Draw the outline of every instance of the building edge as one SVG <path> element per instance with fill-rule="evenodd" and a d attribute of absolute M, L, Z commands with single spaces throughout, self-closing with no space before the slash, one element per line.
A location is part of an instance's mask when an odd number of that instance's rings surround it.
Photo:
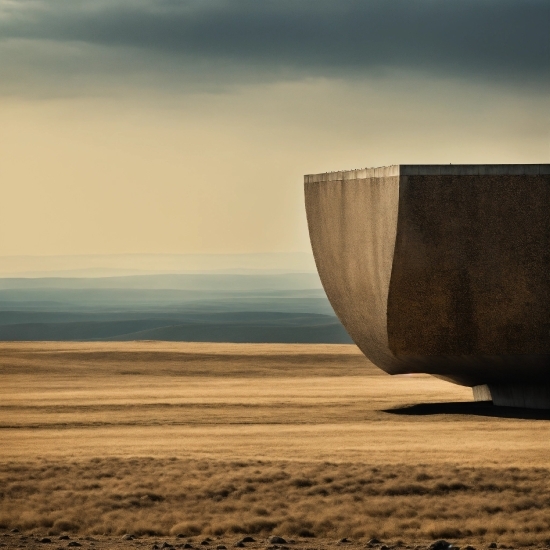
<path fill-rule="evenodd" d="M 550 175 L 550 164 L 478 164 L 420 165 L 399 164 L 387 166 L 339 171 L 304 175 L 304 183 L 314 183 L 352 180 L 370 178 L 380 178 L 396 176 L 430 175 L 459 176 L 470 175 L 474 176 L 485 175 Z"/>

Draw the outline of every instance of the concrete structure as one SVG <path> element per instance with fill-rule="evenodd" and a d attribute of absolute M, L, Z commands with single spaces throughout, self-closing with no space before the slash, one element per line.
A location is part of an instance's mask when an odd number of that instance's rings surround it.
<path fill-rule="evenodd" d="M 305 176 L 305 200 L 311 242 L 319 274 L 333 308 L 354 341 L 372 362 L 390 374 L 427 373 L 474 389 L 475 400 L 492 400 L 495 404 L 550 409 L 550 164 L 538 165 L 402 165 Z"/>

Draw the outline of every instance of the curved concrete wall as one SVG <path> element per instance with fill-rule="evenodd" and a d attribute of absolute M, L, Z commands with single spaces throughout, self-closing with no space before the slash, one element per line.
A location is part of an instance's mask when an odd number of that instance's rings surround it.
<path fill-rule="evenodd" d="M 424 372 L 461 384 L 471 386 L 493 385 L 500 396 L 506 394 L 503 384 L 550 384 L 550 165 L 523 165 L 421 166 L 400 165 L 383 168 L 305 176 L 306 209 L 311 242 L 320 277 L 333 308 L 352 338 L 371 361 L 390 374 Z"/>
<path fill-rule="evenodd" d="M 399 193 L 399 179 L 396 175 L 332 181 L 323 183 L 305 183 L 306 209 L 311 242 L 318 271 L 325 290 L 333 308 L 344 326 L 356 344 L 371 361 L 390 373 L 403 372 L 389 349 L 386 317 L 387 303 L 396 236 Z"/>

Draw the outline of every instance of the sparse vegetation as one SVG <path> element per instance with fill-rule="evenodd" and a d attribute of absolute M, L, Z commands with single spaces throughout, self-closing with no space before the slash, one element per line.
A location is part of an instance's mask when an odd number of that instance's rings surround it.
<path fill-rule="evenodd" d="M 376 467 L 354 463 L 317 463 L 254 461 L 225 462 L 205 460 L 142 458 L 99 458 L 85 461 L 39 461 L 32 463 L 8 463 L 1 466 L 0 527 L 24 530 L 43 530 L 50 535 L 67 533 L 120 535 L 129 532 L 141 535 L 225 536 L 280 533 L 297 537 L 338 537 L 425 540 L 445 538 L 475 542 L 496 540 L 515 545 L 550 543 L 550 472 L 543 468 L 512 468 L 500 469 L 446 465 L 380 465 Z"/>
<path fill-rule="evenodd" d="M 320 541 L 345 537 L 364 542 L 372 537 L 415 544 L 442 538 L 479 547 L 494 541 L 515 547 L 550 543 L 550 472 L 547 466 L 549 447 L 546 420 L 451 414 L 397 416 L 383 411 L 412 402 L 459 401 L 468 399 L 467 390 L 429 377 L 390 378 L 371 366 L 352 346 L 253 346 L 144 343 L 135 344 L 0 344 L 0 529 L 18 529 L 23 533 L 119 536 L 128 532 L 143 536 L 224 537 L 226 541 L 247 535 L 282 535 L 322 545 Z"/>

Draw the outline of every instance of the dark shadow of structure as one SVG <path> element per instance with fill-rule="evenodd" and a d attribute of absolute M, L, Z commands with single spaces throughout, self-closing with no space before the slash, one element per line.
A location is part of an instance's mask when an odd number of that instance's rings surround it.
<path fill-rule="evenodd" d="M 500 418 L 525 419 L 534 420 L 550 420 L 550 410 L 527 409 L 512 407 L 494 406 L 492 402 L 456 402 L 428 403 L 409 405 L 384 410 L 386 413 L 405 416 L 455 415 L 469 415 Z"/>

